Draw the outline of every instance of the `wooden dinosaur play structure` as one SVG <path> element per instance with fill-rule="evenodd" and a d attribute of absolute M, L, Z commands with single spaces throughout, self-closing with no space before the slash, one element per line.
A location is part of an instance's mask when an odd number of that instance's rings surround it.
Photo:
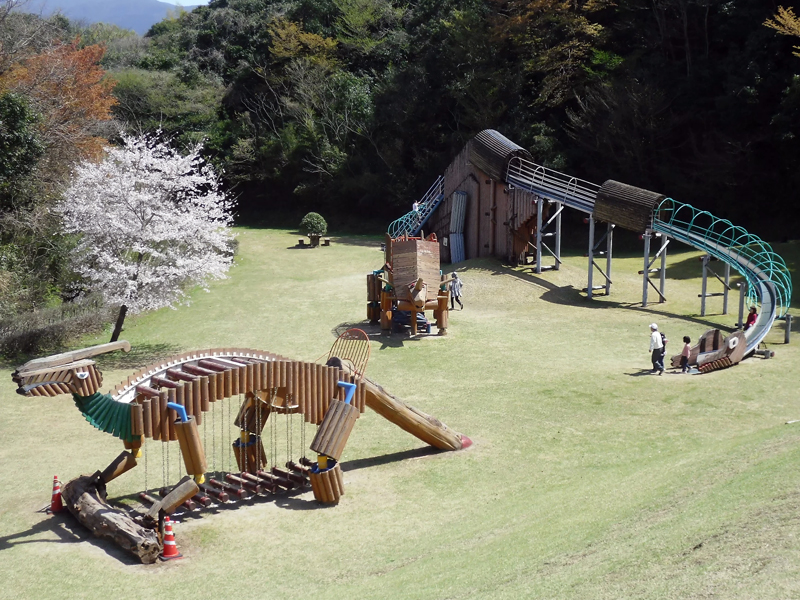
<path fill-rule="evenodd" d="M 163 518 L 178 508 L 296 489 L 310 483 L 317 501 L 335 504 L 344 492 L 339 460 L 358 416 L 368 407 L 426 443 L 442 450 L 458 450 L 469 446 L 472 440 L 454 431 L 436 419 L 404 403 L 364 376 L 368 354 L 368 338 L 361 330 L 348 330 L 336 341 L 325 364 L 298 361 L 264 351 L 238 348 L 221 348 L 188 352 L 139 370 L 107 394 L 99 392 L 103 377 L 92 357 L 115 350 L 130 351 L 130 345 L 123 341 L 29 361 L 12 374 L 20 394 L 27 396 L 54 396 L 71 393 L 77 407 L 91 425 L 122 440 L 126 449 L 105 470 L 65 483 L 63 493 L 67 508 L 96 535 L 110 539 L 146 562 L 154 562 L 163 544 Z M 139 496 L 152 506 L 146 514 L 132 517 L 106 503 L 106 484 L 136 466 L 145 441 L 178 442 L 187 476 L 171 489 L 162 490 L 163 499 L 157 500 L 145 493 Z M 261 436 L 272 415 L 301 415 L 303 422 L 320 426 L 309 448 L 318 454 L 316 462 L 308 459 L 289 460 L 281 467 L 268 463 Z M 233 423 L 239 437 L 232 444 L 237 470 L 206 479 L 208 465 L 198 426 L 218 402 L 236 402 L 236 417 Z"/>
<path fill-rule="evenodd" d="M 439 335 L 446 335 L 449 318 L 449 287 L 450 277 L 441 275 L 440 266 L 440 246 L 434 233 L 426 238 L 405 236 L 395 239 L 386 235 L 384 267 L 367 276 L 368 300 L 368 318 L 372 323 L 379 322 L 383 331 L 394 330 L 407 315 L 412 335 L 418 335 L 418 316 L 428 310 L 433 311 Z M 425 329 L 430 333 L 428 324 Z"/>

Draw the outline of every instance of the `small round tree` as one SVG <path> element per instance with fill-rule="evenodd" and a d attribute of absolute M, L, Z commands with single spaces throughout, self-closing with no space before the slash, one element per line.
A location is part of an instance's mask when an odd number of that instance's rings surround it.
<path fill-rule="evenodd" d="M 327 230 L 327 224 L 324 218 L 319 214 L 315 212 L 310 212 L 304 216 L 300 223 L 300 230 L 308 236 L 311 242 L 311 246 L 318 246 L 320 237 L 326 234 Z"/>

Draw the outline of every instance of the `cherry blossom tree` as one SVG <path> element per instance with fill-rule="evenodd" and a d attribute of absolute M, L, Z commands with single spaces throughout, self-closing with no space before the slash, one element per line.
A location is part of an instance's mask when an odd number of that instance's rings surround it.
<path fill-rule="evenodd" d="M 79 240 L 72 257 L 75 270 L 110 303 L 120 305 L 120 310 L 111 341 L 118 339 L 126 315 L 188 302 L 187 291 L 196 284 L 206 289 L 211 280 L 223 279 L 232 263 L 231 234 L 233 201 L 222 189 L 216 172 L 200 158 L 201 146 L 195 146 L 184 156 L 156 137 L 134 137 L 123 135 L 123 145 L 109 149 L 100 163 L 85 162 L 80 164 L 71 185 L 57 207 L 67 233 L 77 234 Z"/>

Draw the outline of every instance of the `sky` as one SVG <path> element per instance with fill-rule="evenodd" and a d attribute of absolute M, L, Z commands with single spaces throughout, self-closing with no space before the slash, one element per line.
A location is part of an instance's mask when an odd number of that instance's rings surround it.
<path fill-rule="evenodd" d="M 163 3 L 168 4 L 185 6 L 196 5 L 204 5 L 208 4 L 209 0 L 188 0 L 184 1 L 176 0 L 172 1 L 162 0 L 157 0 Z"/>

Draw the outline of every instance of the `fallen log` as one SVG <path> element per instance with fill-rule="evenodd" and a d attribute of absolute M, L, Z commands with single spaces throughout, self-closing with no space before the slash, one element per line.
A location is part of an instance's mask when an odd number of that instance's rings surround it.
<path fill-rule="evenodd" d="M 158 558 L 161 548 L 156 530 L 140 526 L 125 512 L 111 506 L 106 502 L 107 492 L 99 471 L 91 476 L 81 476 L 65 484 L 62 491 L 64 506 L 86 527 L 97 537 L 111 541 L 123 549 L 137 556 L 145 564 L 154 563 Z"/>

